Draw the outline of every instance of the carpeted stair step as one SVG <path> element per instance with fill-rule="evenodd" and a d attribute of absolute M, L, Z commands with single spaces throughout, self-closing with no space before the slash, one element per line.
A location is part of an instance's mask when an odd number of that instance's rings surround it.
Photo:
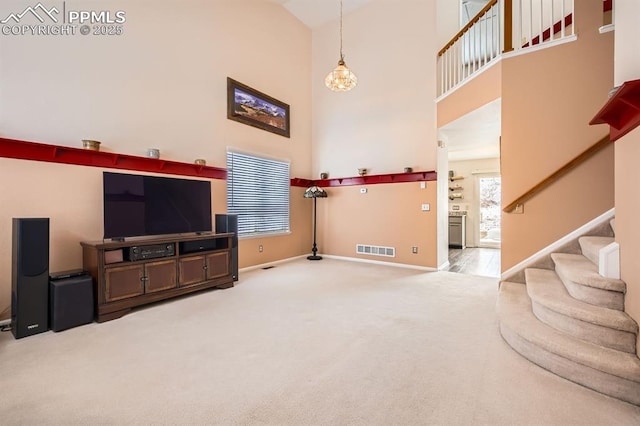
<path fill-rule="evenodd" d="M 615 236 L 615 218 L 614 218 L 610 220 L 610 225 L 612 230 Z"/>
<path fill-rule="evenodd" d="M 531 301 L 527 295 L 525 285 L 518 283 L 502 282 L 498 297 L 497 308 L 502 336 L 511 347 L 532 362 L 562 377 L 604 394 L 635 404 L 640 406 L 640 359 L 634 355 L 593 344 L 567 335 L 539 321 L 532 312 Z"/>
<path fill-rule="evenodd" d="M 612 309 L 624 310 L 624 295 L 626 291 L 626 285 L 624 281 L 618 279 L 606 278 L 599 274 L 597 266 L 583 255 L 563 253 L 552 253 L 551 257 L 555 264 L 555 270 L 571 296 L 581 301 L 594 305 Z"/>
<path fill-rule="evenodd" d="M 570 296 L 559 277 L 554 270 L 528 268 L 525 272 L 527 292 L 532 302 L 533 313 L 541 321 L 557 329 L 580 339 L 602 346 L 634 354 L 636 353 L 636 344 L 638 329 L 637 323 L 624 312 L 592 305 L 578 300 Z"/>
<path fill-rule="evenodd" d="M 597 266 L 599 266 L 599 256 L 600 250 L 615 241 L 615 238 L 611 237 L 593 236 L 585 236 L 578 239 L 583 255 Z"/>

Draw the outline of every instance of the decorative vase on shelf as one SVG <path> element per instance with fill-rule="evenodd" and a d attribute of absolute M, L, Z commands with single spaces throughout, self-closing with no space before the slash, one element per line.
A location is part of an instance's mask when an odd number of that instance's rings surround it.
<path fill-rule="evenodd" d="M 157 159 L 161 158 L 160 157 L 160 153 L 159 149 L 155 148 L 149 148 L 147 151 L 147 157 Z"/>
<path fill-rule="evenodd" d="M 83 146 L 84 149 L 98 151 L 100 150 L 100 146 L 101 142 L 100 141 L 92 140 L 82 140 Z"/>

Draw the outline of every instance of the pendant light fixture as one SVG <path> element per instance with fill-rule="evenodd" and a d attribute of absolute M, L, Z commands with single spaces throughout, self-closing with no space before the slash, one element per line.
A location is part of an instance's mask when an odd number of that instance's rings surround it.
<path fill-rule="evenodd" d="M 342 47 L 343 31 L 343 17 L 342 19 L 343 11 L 342 0 L 340 0 L 340 58 L 338 62 L 338 66 L 332 71 L 329 73 L 325 79 L 325 85 L 333 91 L 348 91 L 355 87 L 357 83 L 357 78 L 350 69 L 346 66 Z"/>

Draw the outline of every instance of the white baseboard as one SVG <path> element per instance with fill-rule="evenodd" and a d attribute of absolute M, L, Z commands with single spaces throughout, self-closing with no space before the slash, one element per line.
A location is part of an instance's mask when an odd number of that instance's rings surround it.
<path fill-rule="evenodd" d="M 377 264 L 387 266 L 420 270 L 422 271 L 433 272 L 444 269 L 449 267 L 449 263 L 448 261 L 437 269 L 430 267 L 426 267 L 414 265 L 373 260 L 349 257 L 341 256 L 329 255 L 318 253 L 321 257 L 328 258 L 349 261 L 356 262 Z M 245 272 L 285 263 L 307 257 L 307 254 L 289 258 L 243 268 L 239 269 L 239 273 Z"/>
<path fill-rule="evenodd" d="M 450 267 L 450 263 L 448 259 L 446 262 L 445 262 L 441 265 L 438 268 L 439 271 L 446 270 Z"/>
<path fill-rule="evenodd" d="M 239 268 L 239 273 L 246 272 L 258 269 L 262 269 L 269 266 L 272 266 L 289 262 L 302 258 L 304 258 L 308 255 L 299 255 L 301 256 L 297 256 L 289 258 L 279 260 L 262 264 L 250 266 L 243 268 Z"/>
<path fill-rule="evenodd" d="M 599 225 L 601 225 L 611 220 L 615 215 L 615 208 L 613 208 L 608 211 L 558 240 L 521 262 L 505 271 L 501 275 L 501 281 L 512 275 L 522 270 L 539 261 L 552 253 L 556 252 L 559 248 L 583 235 L 591 229 Z"/>
<path fill-rule="evenodd" d="M 607 25 L 601 26 L 599 29 L 599 33 L 602 34 L 609 32 L 611 32 L 615 30 L 615 24 L 609 24 Z"/>
<path fill-rule="evenodd" d="M 11 319 L 8 319 L 4 320 L 0 320 L 0 327 L 1 327 L 11 324 Z"/>
<path fill-rule="evenodd" d="M 435 272 L 439 270 L 431 267 L 426 267 L 415 265 L 406 264 L 389 262 L 383 261 L 366 259 L 349 257 L 342 256 L 328 255 L 322 254 L 323 257 L 328 258 L 348 261 L 375 264 L 403 268 L 413 269 L 430 272 Z"/>

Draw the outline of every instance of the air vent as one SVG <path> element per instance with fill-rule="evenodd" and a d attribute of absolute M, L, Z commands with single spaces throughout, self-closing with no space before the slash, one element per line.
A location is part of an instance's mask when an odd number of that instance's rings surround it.
<path fill-rule="evenodd" d="M 395 257 L 395 248 L 391 247 L 376 246 L 360 244 L 356 244 L 356 253 L 361 254 L 377 256 L 391 257 Z"/>

